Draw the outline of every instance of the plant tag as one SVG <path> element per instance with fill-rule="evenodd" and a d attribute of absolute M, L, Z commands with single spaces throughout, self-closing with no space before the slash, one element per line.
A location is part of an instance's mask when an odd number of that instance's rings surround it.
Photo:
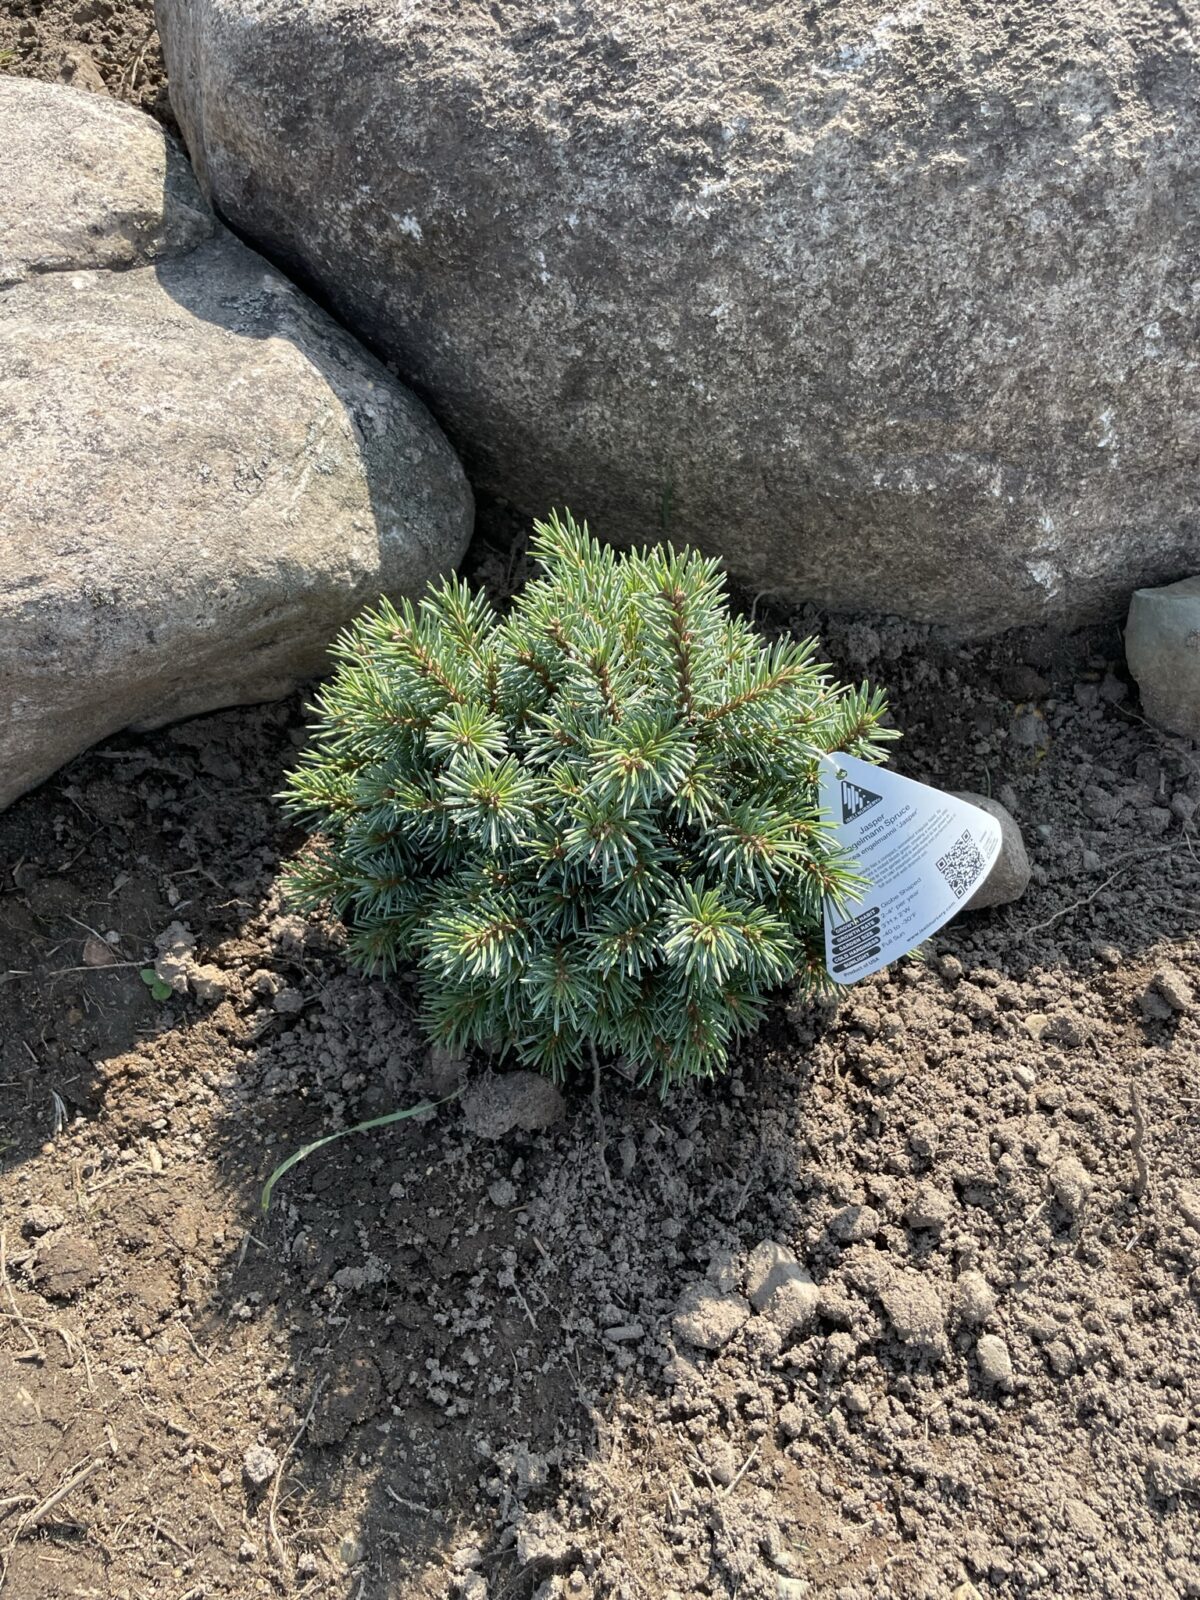
<path fill-rule="evenodd" d="M 826 899 L 824 921 L 827 971 L 840 984 L 856 983 L 918 946 L 952 918 L 993 867 L 1001 847 L 1001 825 L 984 811 L 951 795 L 844 753 L 824 757 L 820 771 L 820 808 L 832 823 L 836 840 L 858 864 L 859 874 L 867 880 L 860 901 L 840 912 Z"/>

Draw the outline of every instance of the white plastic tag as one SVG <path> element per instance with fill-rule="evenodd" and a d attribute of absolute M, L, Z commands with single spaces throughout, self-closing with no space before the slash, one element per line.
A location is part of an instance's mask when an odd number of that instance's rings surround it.
<path fill-rule="evenodd" d="M 820 806 L 839 843 L 857 863 L 860 875 L 868 881 L 860 899 L 839 913 L 827 899 L 824 918 L 826 962 L 830 975 L 842 985 L 858 982 L 919 945 L 950 920 L 982 882 L 1000 854 L 1001 825 L 983 810 L 951 795 L 846 754 L 834 753 L 821 761 Z"/>

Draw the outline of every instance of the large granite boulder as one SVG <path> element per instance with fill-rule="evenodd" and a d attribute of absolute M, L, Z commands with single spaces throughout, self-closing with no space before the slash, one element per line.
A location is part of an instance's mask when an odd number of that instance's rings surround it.
<path fill-rule="evenodd" d="M 215 220 L 185 160 L 152 120 L 115 102 L 79 91 L 0 76 L 0 538 L 0 807 L 87 746 L 124 726 L 149 727 L 220 706 L 277 697 L 322 669 L 327 643 L 345 621 L 382 592 L 409 593 L 458 560 L 470 535 L 473 503 L 460 464 L 424 407 L 349 335 Z"/>
<path fill-rule="evenodd" d="M 617 542 L 669 534 L 721 553 L 750 588 L 942 621 L 971 634 L 1038 619 L 1118 615 L 1134 585 L 1180 575 L 1200 558 L 1198 320 L 1200 114 L 1195 42 L 1170 6 L 1090 0 L 972 6 L 867 0 L 825 5 L 589 0 L 460 5 L 435 0 L 156 0 L 176 111 L 201 177 L 233 224 L 321 294 L 428 399 L 480 487 L 529 513 L 565 502 Z"/>

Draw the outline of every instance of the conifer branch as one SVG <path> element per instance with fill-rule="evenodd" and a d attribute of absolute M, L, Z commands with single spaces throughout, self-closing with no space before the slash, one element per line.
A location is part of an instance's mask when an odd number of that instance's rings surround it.
<path fill-rule="evenodd" d="M 327 901 L 349 924 L 351 957 L 381 975 L 416 962 L 430 1034 L 457 1049 L 486 1045 L 559 1078 L 598 1052 L 626 1057 L 639 1080 L 661 1088 L 721 1068 L 734 1041 L 761 1021 L 768 993 L 789 980 L 816 994 L 829 986 L 820 931 L 823 906 L 852 899 L 860 882 L 816 810 L 818 756 L 841 749 L 875 760 L 893 734 L 879 690 L 834 684 L 808 641 L 765 644 L 744 619 L 730 615 L 716 562 L 669 547 L 618 555 L 565 513 L 538 524 L 530 550 L 543 569 L 503 618 L 456 576 L 432 587 L 418 605 L 382 603 L 347 629 L 335 648 L 336 672 L 318 696 L 316 737 L 286 784 L 285 806 L 319 838 L 292 869 L 290 890 L 305 909 Z"/>

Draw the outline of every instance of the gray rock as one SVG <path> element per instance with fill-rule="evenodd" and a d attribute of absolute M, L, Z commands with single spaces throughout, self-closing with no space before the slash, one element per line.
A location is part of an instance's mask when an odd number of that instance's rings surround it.
<path fill-rule="evenodd" d="M 981 1326 L 987 1323 L 995 1310 L 997 1302 L 995 1292 L 982 1274 L 974 1270 L 967 1270 L 962 1273 L 956 1282 L 954 1292 L 954 1302 L 957 1313 L 963 1322 L 971 1326 Z"/>
<path fill-rule="evenodd" d="M 1086 1544 L 1097 1544 L 1102 1541 L 1105 1531 L 1105 1525 L 1102 1519 L 1083 1501 L 1076 1497 L 1069 1497 L 1064 1500 L 1063 1510 L 1067 1524 Z"/>
<path fill-rule="evenodd" d="M 903 1343 L 919 1346 L 938 1354 L 945 1350 L 945 1309 L 936 1286 L 918 1273 L 898 1270 L 884 1282 L 879 1292 L 879 1298 L 897 1336 Z"/>
<path fill-rule="evenodd" d="M 1013 1380 L 1013 1370 L 1010 1352 L 1005 1341 L 996 1335 L 984 1334 L 977 1342 L 976 1353 L 982 1380 L 990 1387 L 1011 1388 Z"/>
<path fill-rule="evenodd" d="M 747 1261 L 744 1278 L 745 1291 L 755 1312 L 764 1310 L 776 1290 L 789 1279 L 811 1282 L 811 1278 L 792 1250 L 774 1240 L 763 1240 L 751 1253 Z"/>
<path fill-rule="evenodd" d="M 870 1397 L 867 1391 L 861 1386 L 851 1384 L 844 1390 L 842 1397 L 843 1403 L 847 1411 L 854 1415 L 865 1415 L 870 1409 Z"/>
<path fill-rule="evenodd" d="M 1092 1177 L 1075 1156 L 1067 1156 L 1056 1161 L 1050 1170 L 1049 1177 L 1051 1191 L 1056 1201 L 1073 1219 L 1082 1214 L 1094 1184 Z"/>
<path fill-rule="evenodd" d="M 1001 823 L 1001 837 L 1000 853 L 984 881 L 964 906 L 964 910 L 978 910 L 1015 901 L 1026 891 L 1031 875 L 1031 869 L 1020 828 L 1008 810 L 995 799 L 970 792 L 958 792 L 957 797 L 981 809 Z"/>
<path fill-rule="evenodd" d="M 514 1129 L 533 1131 L 549 1127 L 563 1116 L 565 1107 L 562 1095 L 548 1079 L 531 1072 L 514 1072 L 484 1078 L 470 1088 L 462 1097 L 464 1121 L 469 1132 L 479 1137 L 491 1139 L 502 1138 Z"/>
<path fill-rule="evenodd" d="M 252 1488 L 263 1489 L 271 1482 L 279 1466 L 279 1459 L 274 1451 L 265 1445 L 257 1444 L 247 1448 L 243 1456 L 243 1476 Z"/>
<path fill-rule="evenodd" d="M 1130 671 L 1137 681 L 1145 714 L 1171 732 L 1200 741 L 1200 575 L 1161 587 L 1138 589 L 1132 597 L 1125 632 L 1126 657 Z"/>
<path fill-rule="evenodd" d="M 802 1268 L 800 1274 L 786 1279 L 775 1288 L 763 1307 L 763 1314 L 774 1323 L 784 1338 L 806 1331 L 818 1317 L 822 1305 L 821 1291 Z"/>
<path fill-rule="evenodd" d="M 876 1209 L 868 1205 L 852 1204 L 840 1208 L 830 1220 L 829 1231 L 833 1238 L 844 1244 L 858 1243 L 874 1237 L 882 1225 L 882 1219 Z"/>
<path fill-rule="evenodd" d="M 1190 982 L 1178 968 L 1167 964 L 1156 967 L 1151 980 L 1153 988 L 1166 1004 L 1170 1012 L 1184 1014 L 1191 1010 L 1195 1003 L 1194 994 Z"/>
<path fill-rule="evenodd" d="M 737 1333 L 750 1316 L 750 1305 L 740 1294 L 723 1294 L 707 1283 L 700 1282 L 690 1285 L 681 1295 L 672 1319 L 672 1328 L 676 1337 L 697 1348 L 709 1351 L 718 1351 Z"/>
<path fill-rule="evenodd" d="M 30 276 L 108 268 L 127 269 L 183 256 L 222 231 L 199 189 L 185 155 L 153 120 L 110 98 L 99 98 L 30 80 L 7 77 L 0 82 L 0 144 L 7 154 L 0 176 L 0 287 L 8 287 Z"/>
<path fill-rule="evenodd" d="M 149 728 L 220 706 L 275 698 L 325 667 L 327 642 L 352 615 L 384 591 L 400 595 L 454 564 L 469 538 L 473 505 L 460 466 L 425 409 L 344 331 L 211 217 L 182 158 L 157 126 L 138 112 L 81 91 L 0 76 L 0 373 L 0 785 L 1 808 L 87 746 L 125 727 Z"/>
<path fill-rule="evenodd" d="M 1134 584 L 1160 581 L 1200 554 L 1194 450 L 1200 419 L 1191 289 L 1200 241 L 1200 211 L 1191 204 L 1195 161 L 1193 43 L 1172 12 L 1087 0 L 1021 8 L 1016 22 L 996 10 L 851 0 L 781 23 L 750 4 L 530 3 L 502 26 L 488 7 L 377 0 L 156 0 L 175 109 L 202 177 L 233 224 L 314 283 L 341 317 L 399 365 L 464 449 L 475 484 L 530 512 L 567 500 L 610 539 L 641 542 L 654 527 L 720 552 L 744 582 L 850 609 L 874 606 L 981 632 L 1042 617 L 1116 614 Z"/>

